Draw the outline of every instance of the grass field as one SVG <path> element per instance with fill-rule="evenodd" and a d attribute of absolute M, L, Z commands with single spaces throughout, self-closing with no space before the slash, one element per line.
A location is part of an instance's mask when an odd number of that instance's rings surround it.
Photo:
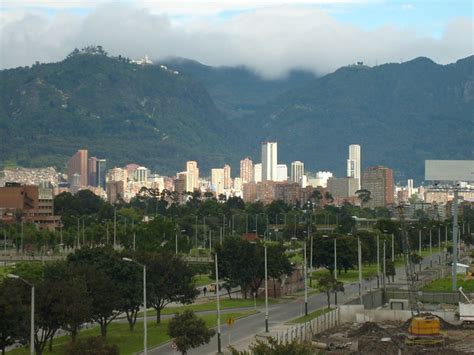
<path fill-rule="evenodd" d="M 351 282 L 358 281 L 359 274 L 357 269 L 351 269 L 346 272 L 342 270 L 340 274 L 338 274 L 338 280 L 345 282 Z M 377 273 L 377 267 L 376 263 L 371 265 L 362 265 L 362 274 L 364 279 L 369 278 L 375 277 Z M 315 283 L 315 279 L 321 276 L 325 275 L 329 273 L 329 271 L 325 269 L 315 271 L 310 275 L 313 279 L 312 283 Z M 315 284 L 312 285 L 315 286 Z"/>
<path fill-rule="evenodd" d="M 323 308 L 321 308 L 310 313 L 309 312 L 307 316 L 302 316 L 292 320 L 287 323 L 291 324 L 295 324 L 304 323 L 309 321 L 323 314 L 327 313 L 333 309 Z"/>
<path fill-rule="evenodd" d="M 202 274 L 194 276 L 194 280 L 196 284 L 197 287 L 202 286 L 206 286 L 216 281 L 214 280 L 213 280 L 208 276 L 210 275 L 203 275 Z"/>
<path fill-rule="evenodd" d="M 108 326 L 107 342 L 118 346 L 122 355 L 133 354 L 143 349 L 143 323 L 137 322 L 134 332 L 130 332 L 128 323 L 120 323 L 114 322 Z M 153 348 L 171 339 L 167 334 L 167 328 L 169 319 L 163 319 L 158 326 L 154 320 L 148 321 L 148 347 Z M 50 352 L 45 349 L 44 353 L 47 354 L 57 355 L 64 354 L 64 348 L 70 341 L 70 336 L 63 336 L 55 339 L 54 342 L 53 352 Z M 100 330 L 98 326 L 94 328 L 83 330 L 79 333 L 79 338 L 83 338 L 100 335 Z M 221 322 L 230 317 L 236 319 L 255 313 L 254 311 L 230 313 L 221 316 Z M 206 315 L 199 317 L 205 320 L 207 327 L 215 327 L 217 323 L 216 315 Z M 15 355 L 29 354 L 29 348 L 19 348 L 8 352 L 8 354 Z"/>
<path fill-rule="evenodd" d="M 426 286 L 422 289 L 423 291 L 438 292 L 452 292 L 452 277 L 436 280 Z M 459 275 L 457 277 L 457 287 L 463 287 L 464 292 L 470 293 L 474 291 L 474 280 L 469 280 L 465 281 L 463 276 Z"/>
<path fill-rule="evenodd" d="M 211 311 L 216 310 L 216 301 L 212 301 L 203 303 L 173 307 L 168 307 L 162 310 L 162 315 L 169 315 L 184 311 L 185 310 L 190 309 L 196 312 Z M 235 308 L 250 307 L 254 307 L 254 301 L 252 297 L 248 299 L 220 299 L 220 309 L 222 310 Z M 255 300 L 257 306 L 264 305 L 265 301 L 262 297 Z M 147 312 L 147 317 L 156 315 L 156 311 L 152 309 Z M 273 304 L 278 301 L 274 299 L 269 299 L 269 304 Z M 139 312 L 139 316 L 143 316 L 143 312 Z"/>

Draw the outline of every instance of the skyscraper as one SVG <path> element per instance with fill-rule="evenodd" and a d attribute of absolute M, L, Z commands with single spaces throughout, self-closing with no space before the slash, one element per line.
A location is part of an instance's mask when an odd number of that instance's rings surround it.
<path fill-rule="evenodd" d="M 277 142 L 263 142 L 262 145 L 262 181 L 277 181 Z"/>
<path fill-rule="evenodd" d="M 78 150 L 69 160 L 67 166 L 68 180 L 71 185 L 73 181 L 73 175 L 76 174 L 80 175 L 79 180 L 80 186 L 84 187 L 88 185 L 88 150 Z"/>
<path fill-rule="evenodd" d="M 102 187 L 105 191 L 106 187 L 106 159 L 97 159 L 96 164 L 96 180 L 97 186 Z"/>
<path fill-rule="evenodd" d="M 286 164 L 277 164 L 277 172 L 276 179 L 272 180 L 275 181 L 280 182 L 287 181 L 288 179 L 288 168 Z"/>
<path fill-rule="evenodd" d="M 242 183 L 246 183 L 254 181 L 254 170 L 253 161 L 249 158 L 248 157 L 240 161 L 240 178 L 242 179 Z"/>
<path fill-rule="evenodd" d="M 413 195 L 414 191 L 414 183 L 413 179 L 408 179 L 407 183 L 408 197 L 409 198 Z"/>
<path fill-rule="evenodd" d="M 290 179 L 292 182 L 299 183 L 301 179 L 304 174 L 304 163 L 300 161 L 295 161 L 291 163 L 291 175 Z"/>
<path fill-rule="evenodd" d="M 253 182 L 257 183 L 262 181 L 262 164 L 260 163 L 254 165 L 254 173 Z"/>
<path fill-rule="evenodd" d="M 379 207 L 386 207 L 394 202 L 393 170 L 389 168 L 381 166 L 374 166 L 376 167 L 371 167 L 364 171 L 362 175 L 362 188 L 371 192 L 371 198 L 365 206 L 372 208 Z"/>
<path fill-rule="evenodd" d="M 231 169 L 230 165 L 226 164 L 225 165 L 223 170 L 224 176 L 224 189 L 230 189 L 232 186 Z"/>
<path fill-rule="evenodd" d="M 199 189 L 199 169 L 196 161 L 187 161 L 186 166 L 187 177 L 186 178 L 186 192 L 192 192 L 196 189 Z"/>
<path fill-rule="evenodd" d="M 211 183 L 217 196 L 223 193 L 224 189 L 224 169 L 214 168 L 215 169 L 211 169 Z"/>
<path fill-rule="evenodd" d="M 360 145 L 356 144 L 351 144 L 353 145 L 349 145 L 349 157 L 347 161 L 347 177 L 351 177 L 359 180 L 358 187 L 360 190 L 361 182 L 361 149 Z"/>
<path fill-rule="evenodd" d="M 92 157 L 88 159 L 88 185 L 91 186 L 97 186 L 96 176 L 97 174 L 97 159 L 96 157 Z"/>

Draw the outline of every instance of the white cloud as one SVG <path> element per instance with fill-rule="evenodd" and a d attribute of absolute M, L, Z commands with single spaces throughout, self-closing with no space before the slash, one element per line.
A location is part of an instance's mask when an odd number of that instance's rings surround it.
<path fill-rule="evenodd" d="M 447 26 L 441 38 L 419 37 L 416 30 L 400 29 L 387 26 L 368 31 L 346 23 L 339 22 L 327 13 L 312 7 L 286 5 L 266 7 L 244 12 L 229 19 L 211 21 L 205 16 L 182 22 L 178 21 L 156 9 L 145 9 L 120 3 L 101 5 L 86 15 L 82 15 L 59 11 L 53 15 L 30 14 L 6 20 L 0 29 L 2 52 L 0 60 L 2 68 L 29 65 L 36 60 L 43 62 L 60 60 L 75 47 L 81 47 L 91 44 L 101 44 L 112 55 L 121 54 L 132 58 L 141 57 L 146 54 L 153 58 L 176 56 L 194 59 L 212 65 L 246 65 L 267 78 L 284 75 L 290 69 L 301 68 L 310 70 L 320 74 L 329 72 L 347 64 L 362 61 L 371 64 L 406 60 L 419 56 L 427 56 L 440 63 L 448 63 L 473 53 L 472 36 L 473 20 L 461 18 L 452 20 Z M 188 1 L 191 7 L 196 2 Z"/>

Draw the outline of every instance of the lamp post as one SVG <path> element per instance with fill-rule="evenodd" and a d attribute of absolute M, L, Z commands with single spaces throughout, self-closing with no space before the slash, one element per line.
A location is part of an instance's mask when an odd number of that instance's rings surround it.
<path fill-rule="evenodd" d="M 116 236 L 117 236 L 116 232 L 117 232 L 116 228 L 117 216 L 116 211 L 117 213 L 117 209 L 118 208 L 114 207 L 114 220 L 113 243 L 113 248 L 116 249 L 117 243 L 116 245 L 117 240 Z"/>
<path fill-rule="evenodd" d="M 362 254 L 360 237 L 358 237 L 358 267 L 359 285 L 359 296 L 361 304 L 363 304 L 362 293 Z"/>
<path fill-rule="evenodd" d="M 391 244 L 391 260 L 394 264 L 395 260 L 394 243 L 394 233 L 392 233 Z"/>
<path fill-rule="evenodd" d="M 433 260 L 432 248 L 432 230 L 430 226 L 429 235 L 430 252 L 430 267 L 431 269 Z"/>
<path fill-rule="evenodd" d="M 128 262 L 132 262 L 143 268 L 143 293 L 144 315 L 144 337 L 143 341 L 144 351 L 144 355 L 147 355 L 147 312 L 146 285 L 146 265 L 129 258 L 123 257 L 122 260 Z"/>
<path fill-rule="evenodd" d="M 382 286 L 383 284 L 383 288 L 385 291 L 385 286 L 386 268 L 386 242 L 384 239 L 383 244 L 383 276 L 382 274 L 383 279 Z"/>
<path fill-rule="evenodd" d="M 9 278 L 16 279 L 20 280 L 26 284 L 31 287 L 31 308 L 30 329 L 30 355 L 34 355 L 35 351 L 34 340 L 34 325 L 35 303 L 35 288 L 33 284 L 27 281 L 21 277 L 17 275 L 13 274 L 7 274 L 8 279 Z"/>
<path fill-rule="evenodd" d="M 218 353 L 220 354 L 222 353 L 221 348 L 221 335 L 220 314 L 220 298 L 219 300 L 220 292 L 219 282 L 218 269 L 218 257 L 216 252 L 215 257 L 215 264 L 216 284 L 216 297 L 217 317 L 217 333 L 218 349 Z"/>
<path fill-rule="evenodd" d="M 376 242 L 377 248 L 377 288 L 381 287 L 380 286 L 380 245 L 379 236 L 377 232 Z"/>
<path fill-rule="evenodd" d="M 264 253 L 265 277 L 265 332 L 267 333 L 269 332 L 268 321 L 268 284 L 267 257 L 267 247 L 265 243 L 264 249 Z"/>
<path fill-rule="evenodd" d="M 306 245 L 307 243 L 305 239 L 304 246 L 304 281 L 305 291 L 304 295 L 305 309 L 305 316 L 309 315 L 308 314 L 308 296 L 307 277 L 307 264 L 306 249 Z"/>
<path fill-rule="evenodd" d="M 338 301 L 337 300 L 337 263 L 337 240 L 338 239 L 334 238 L 334 278 L 336 281 L 335 299 L 335 305 L 337 306 Z"/>

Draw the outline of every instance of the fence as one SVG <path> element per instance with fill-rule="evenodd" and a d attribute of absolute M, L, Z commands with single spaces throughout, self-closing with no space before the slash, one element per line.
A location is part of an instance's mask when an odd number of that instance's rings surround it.
<path fill-rule="evenodd" d="M 276 339 L 278 343 L 289 343 L 296 340 L 301 342 L 308 341 L 312 340 L 313 336 L 328 330 L 337 326 L 340 324 L 340 309 L 336 308 L 317 317 L 307 322 L 300 324 L 292 326 L 281 332 L 276 334 Z"/>

